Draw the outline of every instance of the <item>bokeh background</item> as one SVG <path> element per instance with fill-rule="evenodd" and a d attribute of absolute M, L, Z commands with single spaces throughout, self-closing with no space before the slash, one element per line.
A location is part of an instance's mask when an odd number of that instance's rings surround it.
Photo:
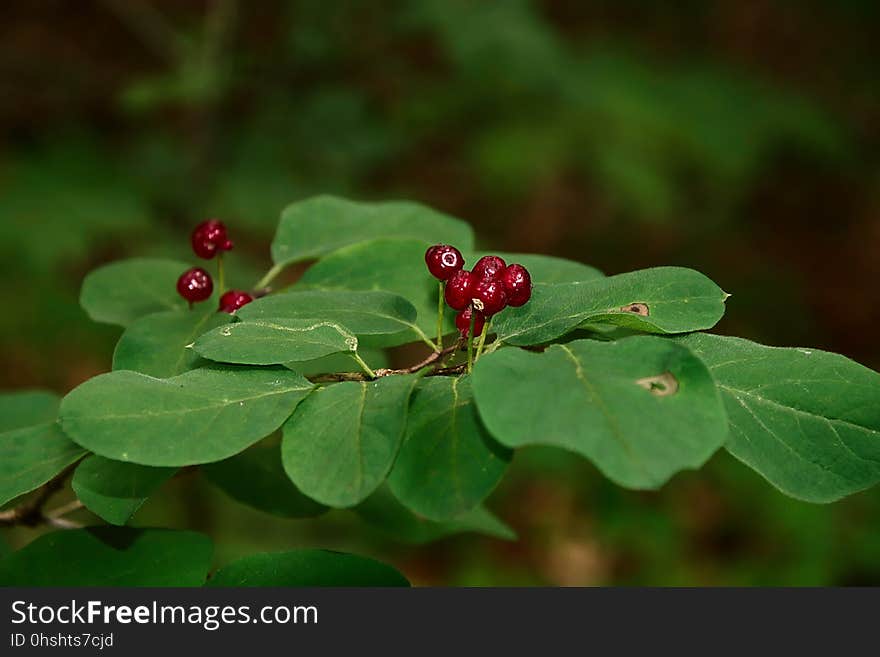
<path fill-rule="evenodd" d="M 778 345 L 810 346 L 837 351 L 880 370 L 880 83 L 880 4 L 872 0 L 614 0 L 375 0 L 330 2 L 314 0 L 8 0 L 0 5 L 0 265 L 6 288 L 0 339 L 1 388 L 42 387 L 62 392 L 108 368 L 119 329 L 91 324 L 76 302 L 83 274 L 106 261 L 140 254 L 190 258 L 186 236 L 196 221 L 221 216 L 236 234 L 235 275 L 245 287 L 268 265 L 268 245 L 281 209 L 291 201 L 319 193 L 419 200 L 473 223 L 484 246 L 553 254 L 588 262 L 609 273 L 671 263 L 698 268 L 733 294 L 719 331 Z M 517 543 L 468 535 L 419 546 L 376 531 L 341 511 L 315 521 L 281 521 L 230 501 L 197 477 L 175 480 L 145 506 L 135 523 L 201 528 L 218 542 L 218 564 L 250 551 L 316 544 L 362 552 L 393 562 L 419 585 L 546 584 L 775 585 L 880 584 L 880 491 L 868 491 L 831 506 L 814 506 L 788 499 L 722 452 L 702 472 L 681 474 L 660 492 L 639 493 L 618 489 L 580 459 L 549 450 L 523 451 L 488 505 L 521 535 Z M 6 533 L 6 549 L 34 538 L 34 529 Z"/>

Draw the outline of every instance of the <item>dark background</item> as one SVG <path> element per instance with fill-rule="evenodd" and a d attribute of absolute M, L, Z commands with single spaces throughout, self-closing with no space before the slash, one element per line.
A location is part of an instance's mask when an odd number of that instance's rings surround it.
<path fill-rule="evenodd" d="M 685 265 L 703 271 L 733 295 L 718 330 L 775 345 L 809 346 L 838 352 L 880 369 L 878 281 L 880 272 L 880 3 L 864 0 L 583 1 L 465 0 L 330 2 L 323 1 L 13 0 L 0 4 L 0 267 L 7 285 L 0 339 L 2 388 L 43 387 L 62 392 L 108 368 L 119 329 L 91 324 L 76 302 L 82 275 L 101 263 L 138 254 L 188 258 L 188 230 L 206 216 L 221 216 L 236 235 L 232 283 L 246 288 L 268 267 L 268 243 L 285 204 L 318 192 L 365 199 L 413 198 L 472 222 L 484 246 L 554 254 L 587 262 L 610 274 L 657 265 Z M 143 509 L 135 522 L 199 528 L 217 539 L 219 564 L 247 551 L 324 544 L 372 554 L 396 564 L 417 584 L 880 584 L 880 491 L 863 493 L 831 506 L 813 506 L 786 498 L 723 452 L 699 473 L 683 473 L 657 494 L 623 491 L 601 478 L 589 464 L 559 452 L 536 450 L 521 453 L 489 505 L 522 536 L 517 543 L 465 536 L 418 548 L 379 535 L 342 512 L 309 522 L 277 520 L 233 503 L 195 477 L 173 482 Z M 12 546 L 33 538 L 32 529 L 6 534 Z"/>

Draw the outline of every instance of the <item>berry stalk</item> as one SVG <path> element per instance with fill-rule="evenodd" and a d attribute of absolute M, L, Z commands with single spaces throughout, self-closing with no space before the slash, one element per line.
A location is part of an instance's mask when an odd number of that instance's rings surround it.
<path fill-rule="evenodd" d="M 441 280 L 438 284 L 438 312 L 437 335 L 437 347 L 438 351 L 443 351 L 443 330 L 444 308 L 445 286 L 446 286 L 445 282 Z"/>
<path fill-rule="evenodd" d="M 479 359 L 483 353 L 484 348 L 486 339 L 487 336 L 491 327 L 492 319 L 490 316 L 489 320 L 484 323 L 483 329 L 481 333 L 478 345 L 476 355 L 476 360 L 480 360 Z"/>
<path fill-rule="evenodd" d="M 472 312 L 468 334 L 468 351 L 467 372 L 471 373 L 473 365 L 473 340 L 477 314 L 476 312 Z M 485 324 L 484 329 L 485 331 Z"/>
<path fill-rule="evenodd" d="M 217 257 L 217 268 L 218 290 L 221 295 L 225 292 L 225 282 L 224 261 L 223 254 L 218 252 Z"/>

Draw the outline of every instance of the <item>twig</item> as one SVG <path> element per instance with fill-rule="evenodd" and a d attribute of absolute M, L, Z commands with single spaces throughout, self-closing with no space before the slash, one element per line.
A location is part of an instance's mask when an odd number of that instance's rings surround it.
<path fill-rule="evenodd" d="M 60 520 L 60 518 L 50 518 L 43 512 L 43 508 L 53 494 L 62 488 L 65 480 L 73 472 L 79 461 L 69 466 L 38 489 L 37 493 L 30 499 L 18 506 L 8 510 L 0 512 L 0 526 L 8 526 L 23 525 L 31 527 L 54 520 Z"/>
<path fill-rule="evenodd" d="M 428 374 L 428 376 L 455 376 L 461 374 L 465 372 L 467 367 L 466 362 L 458 365 L 438 369 Z"/>
<path fill-rule="evenodd" d="M 447 356 L 463 346 L 464 341 L 460 338 L 456 343 L 439 351 L 434 351 L 427 357 L 414 365 L 398 369 L 381 368 L 376 370 L 373 377 L 363 372 L 323 373 L 307 377 L 312 383 L 355 381 L 365 381 L 392 375 L 399 375 L 416 373 L 442 360 Z M 444 368 L 437 368 L 427 376 L 435 374 Z"/>
<path fill-rule="evenodd" d="M 75 499 L 48 512 L 44 514 L 45 518 L 50 520 L 55 519 L 59 519 L 62 517 L 85 507 L 79 499 Z"/>
<path fill-rule="evenodd" d="M 80 523 L 63 518 L 45 518 L 45 523 L 53 527 L 60 529 L 79 529 L 85 526 Z"/>
<path fill-rule="evenodd" d="M 389 374 L 407 374 L 417 372 L 443 359 L 450 354 L 461 348 L 464 342 L 461 338 L 453 344 L 439 351 L 435 351 L 422 361 L 406 368 L 394 370 L 384 370 Z"/>

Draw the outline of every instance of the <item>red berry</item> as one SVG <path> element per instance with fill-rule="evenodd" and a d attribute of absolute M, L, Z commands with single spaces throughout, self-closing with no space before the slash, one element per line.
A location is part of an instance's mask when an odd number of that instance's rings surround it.
<path fill-rule="evenodd" d="M 506 267 L 505 261 L 501 258 L 497 256 L 484 256 L 478 260 L 473 268 L 472 273 L 476 280 L 493 280 L 498 278 L 504 271 Z"/>
<path fill-rule="evenodd" d="M 207 299 L 211 296 L 213 289 L 213 285 L 211 277 L 203 268 L 195 267 L 184 272 L 179 278 L 177 282 L 177 290 L 179 294 L 191 304 L 195 302 L 203 301 Z"/>
<path fill-rule="evenodd" d="M 445 299 L 448 305 L 455 310 L 462 311 L 471 303 L 472 299 L 471 289 L 472 285 L 472 277 L 471 273 L 463 269 L 455 272 L 451 278 L 447 281 L 445 288 Z"/>
<path fill-rule="evenodd" d="M 532 288 L 530 275 L 527 269 L 523 266 L 519 264 L 511 264 L 505 270 L 502 275 L 501 280 L 508 297 L 507 304 L 513 307 L 518 307 L 523 305 L 528 302 L 531 296 Z"/>
<path fill-rule="evenodd" d="M 469 333 L 472 315 L 474 318 L 474 331 L 475 335 L 481 334 L 483 330 L 485 322 L 485 316 L 478 310 L 474 310 L 471 306 L 457 314 L 455 322 L 456 326 L 463 338 L 467 338 Z"/>
<path fill-rule="evenodd" d="M 425 254 L 425 260 L 429 270 L 432 275 L 439 280 L 449 280 L 455 272 L 461 270 L 464 264 L 464 260 L 461 253 L 454 246 L 439 244 L 429 248 Z"/>
<path fill-rule="evenodd" d="M 487 317 L 494 315 L 504 309 L 507 304 L 507 294 L 501 281 L 489 279 L 485 279 L 474 282 L 471 289 L 471 293 L 474 305 L 479 310 Z"/>
<path fill-rule="evenodd" d="M 212 219 L 200 223 L 194 230 L 191 236 L 192 247 L 195 253 L 200 257 L 206 259 L 211 259 L 216 255 L 217 251 L 224 251 L 232 249 L 233 245 L 232 241 L 228 239 L 227 230 L 224 224 L 218 220 Z"/>
<path fill-rule="evenodd" d="M 243 306 L 253 301 L 253 297 L 245 291 L 229 290 L 220 297 L 219 304 L 219 310 L 231 314 Z"/>

